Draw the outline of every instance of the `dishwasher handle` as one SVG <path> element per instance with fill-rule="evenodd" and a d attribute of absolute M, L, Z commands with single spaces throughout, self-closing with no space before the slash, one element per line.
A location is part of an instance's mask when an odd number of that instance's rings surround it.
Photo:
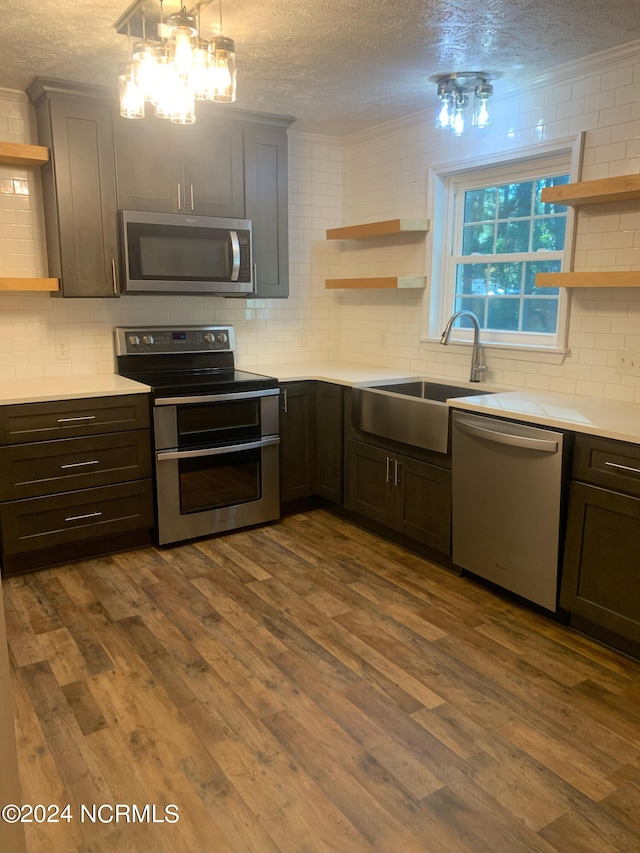
<path fill-rule="evenodd" d="M 490 442 L 543 452 L 550 453 L 557 453 L 559 445 L 557 441 L 550 439 L 538 439 L 519 435 L 512 433 L 481 427 L 457 417 L 456 422 L 456 427 L 464 432 Z"/>

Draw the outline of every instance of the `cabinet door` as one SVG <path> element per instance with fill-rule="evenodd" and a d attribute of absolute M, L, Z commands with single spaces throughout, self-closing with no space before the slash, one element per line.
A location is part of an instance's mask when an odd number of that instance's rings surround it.
<path fill-rule="evenodd" d="M 120 118 L 116 119 L 116 145 L 118 200 L 118 208 L 163 213 L 178 212 L 209 216 L 244 217 L 243 163 L 242 158 L 242 127 L 234 122 L 215 120 L 204 116 L 191 126 L 178 126 L 153 117 L 132 121 Z"/>
<path fill-rule="evenodd" d="M 112 116 L 110 105 L 99 101 L 79 99 L 52 99 L 41 103 L 38 108 L 39 133 L 43 141 L 44 124 L 48 116 L 52 160 L 43 171 L 43 191 L 50 274 L 61 279 L 62 294 L 66 297 L 117 297 L 116 268 L 118 245 Z"/>
<path fill-rule="evenodd" d="M 396 460 L 397 466 L 394 472 L 394 479 L 396 483 L 395 526 L 396 530 L 443 553 L 451 554 L 451 471 L 404 456 L 398 455 Z"/>
<path fill-rule="evenodd" d="M 175 132 L 180 134 L 184 166 L 184 195 L 181 199 L 182 211 L 199 215 L 244 218 L 243 156 L 242 149 L 243 142 L 241 125 L 200 116 L 193 126 L 175 128 Z"/>
<path fill-rule="evenodd" d="M 253 247 L 257 290 L 256 295 L 267 298 L 289 296 L 288 248 L 287 147 L 286 129 L 255 125 L 244 129 L 245 217 L 253 221 Z"/>
<path fill-rule="evenodd" d="M 349 482 L 347 504 L 348 509 L 356 511 L 368 518 L 390 527 L 394 526 L 395 488 L 393 482 L 393 470 L 395 457 L 384 449 L 352 440 L 349 447 Z"/>
<path fill-rule="evenodd" d="M 117 116 L 115 122 L 118 209 L 168 213 L 178 210 L 178 186 L 182 181 L 182 155 L 175 147 L 176 139 L 168 122 L 152 117 L 133 121 Z"/>
<path fill-rule="evenodd" d="M 280 489 L 282 502 L 308 497 L 315 493 L 315 391 L 313 382 L 295 382 L 285 384 L 281 390 L 280 431 Z"/>
<path fill-rule="evenodd" d="M 567 610 L 620 636 L 638 643 L 640 638 L 640 498 L 622 494 L 577 482 L 571 482 L 560 604 Z"/>
<path fill-rule="evenodd" d="M 341 386 L 319 381 L 316 385 L 316 417 L 315 422 L 316 444 L 316 494 L 334 503 L 341 505 L 343 492 L 343 390 Z"/>

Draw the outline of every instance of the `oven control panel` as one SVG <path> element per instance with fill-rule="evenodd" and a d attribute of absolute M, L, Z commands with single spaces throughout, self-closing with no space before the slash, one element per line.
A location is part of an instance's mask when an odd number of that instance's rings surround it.
<path fill-rule="evenodd" d="M 119 327 L 115 329 L 117 355 L 153 354 L 217 352 L 235 352 L 235 338 L 233 326 L 203 326 L 157 327 Z"/>

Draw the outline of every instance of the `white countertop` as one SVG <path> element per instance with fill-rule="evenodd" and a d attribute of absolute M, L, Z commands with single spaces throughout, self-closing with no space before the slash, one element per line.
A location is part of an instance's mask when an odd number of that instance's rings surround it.
<path fill-rule="evenodd" d="M 147 393 L 151 390 L 148 386 L 114 374 L 36 378 L 0 381 L 0 405 L 10 405 L 22 403 L 42 402 L 91 397 L 120 395 L 125 394 Z"/>
<path fill-rule="evenodd" d="M 240 363 L 239 368 L 275 377 L 281 382 L 314 380 L 327 382 L 350 387 L 400 379 L 418 379 L 423 378 L 417 374 L 412 375 L 400 370 L 345 362 L 307 362 L 298 364 L 289 362 L 283 363 L 267 364 L 257 367 L 246 367 Z"/>
<path fill-rule="evenodd" d="M 599 398 L 540 391 L 528 391 L 521 389 L 508 389 L 487 383 L 472 383 L 448 377 L 411 374 L 397 370 L 343 362 L 291 363 L 260 365 L 257 372 L 275 376 L 281 381 L 319 380 L 352 387 L 359 387 L 387 381 L 422 379 L 469 388 L 470 396 L 448 400 L 450 407 L 478 413 L 483 413 L 555 428 L 561 428 L 640 444 L 640 405 Z"/>
<path fill-rule="evenodd" d="M 454 408 L 476 413 L 483 413 L 555 428 L 560 428 L 640 444 L 640 405 L 591 397 L 549 392 L 519 390 L 484 396 L 478 395 L 450 400 L 449 405 Z"/>
<path fill-rule="evenodd" d="M 362 387 L 383 382 L 422 379 L 469 388 L 470 396 L 449 400 L 450 407 L 477 413 L 483 413 L 555 428 L 561 428 L 640 444 L 640 405 L 598 398 L 541 391 L 509 390 L 487 383 L 471 383 L 447 377 L 412 374 L 395 369 L 338 361 L 268 364 L 252 367 L 239 364 L 240 368 L 275 377 L 281 382 L 315 380 L 351 387 Z M 148 386 L 114 374 L 94 375 L 0 381 L 0 405 L 149 392 Z"/>

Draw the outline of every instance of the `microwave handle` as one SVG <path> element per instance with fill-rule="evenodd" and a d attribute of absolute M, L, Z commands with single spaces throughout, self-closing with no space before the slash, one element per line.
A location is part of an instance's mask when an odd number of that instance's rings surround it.
<path fill-rule="evenodd" d="M 238 281 L 240 269 L 240 245 L 237 232 L 232 230 L 229 233 L 231 242 L 232 252 L 232 262 L 233 262 L 230 280 L 233 282 Z"/>

